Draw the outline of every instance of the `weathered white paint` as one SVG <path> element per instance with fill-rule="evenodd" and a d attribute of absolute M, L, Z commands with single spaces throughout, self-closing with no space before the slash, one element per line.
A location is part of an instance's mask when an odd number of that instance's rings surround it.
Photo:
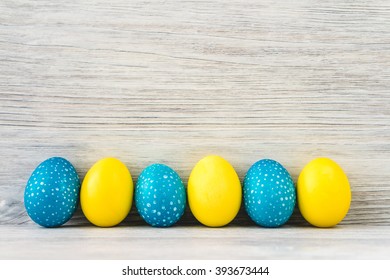
<path fill-rule="evenodd" d="M 256 227 L 243 227 L 207 228 L 202 226 L 163 228 L 153 228 L 146 226 L 131 226 L 111 228 L 83 227 L 71 227 L 67 226 L 55 229 L 47 229 L 30 226 L 14 226 L 0 226 L 0 259 L 309 259 L 390 259 L 390 253 L 388 249 L 390 245 L 390 228 L 386 226 L 345 225 L 330 229 L 321 229 L 310 227 L 300 227 L 294 226 L 275 229 L 267 229 Z"/>

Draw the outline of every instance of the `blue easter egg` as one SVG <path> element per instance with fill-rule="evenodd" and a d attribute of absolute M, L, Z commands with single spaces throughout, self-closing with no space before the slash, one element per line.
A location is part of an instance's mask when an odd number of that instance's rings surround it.
<path fill-rule="evenodd" d="M 65 159 L 60 157 L 52 157 L 41 163 L 33 172 L 26 185 L 24 196 L 24 203 L 27 213 L 34 222 L 44 227 L 57 227 L 67 222 L 73 215 L 78 205 L 80 186 L 80 181 L 77 172 L 71 163 Z"/>
<path fill-rule="evenodd" d="M 279 163 L 273 160 L 268 159 L 264 159 L 257 162 L 251 166 L 246 175 L 244 181 L 244 202 L 246 211 L 252 220 L 257 224 L 264 227 L 278 227 L 286 223 L 292 214 L 296 203 L 296 191 L 291 177 L 287 170 Z"/>
<path fill-rule="evenodd" d="M 135 196 L 136 208 L 143 219 L 152 226 L 157 227 L 168 227 L 173 225 L 180 219 L 184 212 L 186 203 L 186 193 L 185 188 L 178 174 L 174 170 L 167 166 L 162 164 L 152 164 L 144 169 L 141 173 L 136 184 Z"/>

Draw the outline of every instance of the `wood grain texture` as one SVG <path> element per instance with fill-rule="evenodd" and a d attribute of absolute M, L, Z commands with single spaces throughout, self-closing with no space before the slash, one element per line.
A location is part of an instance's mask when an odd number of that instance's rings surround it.
<path fill-rule="evenodd" d="M 390 2 L 385 0 L 323 1 L 238 1 L 164 1 L 92 0 L 86 1 L 0 0 L 0 143 L 2 166 L 0 170 L 0 225 L 31 224 L 22 205 L 24 187 L 33 169 L 42 161 L 51 156 L 64 156 L 74 164 L 82 178 L 93 163 L 104 156 L 118 157 L 127 164 L 134 178 L 150 163 L 163 162 L 176 169 L 185 182 L 196 161 L 209 153 L 219 154 L 231 162 L 241 178 L 252 163 L 266 157 L 278 160 L 289 170 L 295 181 L 302 167 L 314 157 L 327 156 L 339 162 L 349 176 L 353 194 L 351 209 L 343 223 L 361 225 L 375 224 L 390 225 Z M 69 224 L 86 224 L 85 220 L 79 212 Z M 235 223 L 250 223 L 242 212 Z M 290 224 L 304 223 L 297 212 Z M 128 219 L 136 224 L 139 219 L 134 210 Z M 196 223 L 188 212 L 184 224 Z"/>
<path fill-rule="evenodd" d="M 143 259 L 173 260 L 182 259 L 268 259 L 272 260 L 289 259 L 361 259 L 365 260 L 370 259 L 390 259 L 390 226 L 345 225 L 330 229 L 321 229 L 310 227 L 285 227 L 274 229 L 265 229 L 254 226 L 245 228 L 231 226 L 214 229 L 201 226 L 183 227 L 177 226 L 170 228 L 154 228 L 143 226 L 107 228 L 103 229 L 94 227 L 68 226 L 55 229 L 46 229 L 38 227 L 12 225 L 0 227 L 0 259 L 97 259 Z"/>

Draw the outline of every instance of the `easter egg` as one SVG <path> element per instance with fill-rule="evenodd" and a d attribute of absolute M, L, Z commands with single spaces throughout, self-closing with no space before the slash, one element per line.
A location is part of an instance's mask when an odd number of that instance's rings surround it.
<path fill-rule="evenodd" d="M 168 227 L 173 225 L 180 219 L 184 212 L 186 203 L 186 195 L 185 188 L 178 174 L 171 168 L 163 164 L 152 164 L 144 169 L 141 173 L 138 179 L 135 191 L 135 196 L 136 208 L 143 219 L 149 224 L 156 227 Z"/>
<path fill-rule="evenodd" d="M 57 227 L 62 225 L 70 219 L 74 213 L 78 205 L 80 186 L 80 181 L 77 172 L 71 163 L 65 159 L 60 157 L 52 157 L 41 163 L 33 172 L 27 183 L 24 194 L 24 203 L 27 213 L 32 220 L 43 227 Z"/>
<path fill-rule="evenodd" d="M 240 181 L 234 169 L 229 162 L 219 156 L 211 155 L 200 160 L 193 169 L 190 175 L 187 188 L 189 205 L 192 213 L 198 221 L 207 226 L 212 227 L 220 227 L 228 224 L 234 219 L 238 212 L 241 204 L 242 192 Z"/>
<path fill-rule="evenodd" d="M 125 165 L 119 160 L 115 158 L 104 158 L 95 163 L 88 171 L 82 183 L 80 197 L 82 210 L 87 219 L 96 226 L 105 227 L 110 227 L 119 224 L 128 214 L 131 208 L 133 196 L 133 183 L 130 172 Z"/>
<path fill-rule="evenodd" d="M 286 169 L 281 164 L 276 161 L 268 159 L 263 159 L 252 165 L 245 176 L 243 189 L 244 193 L 244 203 L 246 211 L 252 220 L 257 224 L 264 227 L 278 227 L 286 223 L 292 214 L 296 203 L 296 194 L 292 178 Z"/>
<path fill-rule="evenodd" d="M 336 225 L 343 220 L 349 209 L 351 201 L 351 191 L 347 176 L 339 165 L 331 159 L 325 158 L 317 158 L 308 163 L 303 169 L 299 175 L 297 187 L 299 209 L 304 218 L 311 224 L 318 227 L 331 227 Z"/>

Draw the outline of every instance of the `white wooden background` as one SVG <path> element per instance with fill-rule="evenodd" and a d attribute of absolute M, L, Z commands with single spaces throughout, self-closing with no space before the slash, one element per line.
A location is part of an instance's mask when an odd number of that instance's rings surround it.
<path fill-rule="evenodd" d="M 242 178 L 252 163 L 266 157 L 278 160 L 289 170 L 295 181 L 304 164 L 318 156 L 331 157 L 341 165 L 349 177 L 352 189 L 352 206 L 341 227 L 390 226 L 390 2 L 386 0 L 326 0 L 322 1 L 256 0 L 165 1 L 91 0 L 0 0 L 0 226 L 4 242 L 16 229 L 37 230 L 27 216 L 22 203 L 25 184 L 34 168 L 42 161 L 51 156 L 63 156 L 74 164 L 82 179 L 90 166 L 100 158 L 108 156 L 118 157 L 127 164 L 135 180 L 142 169 L 153 162 L 162 162 L 177 170 L 185 182 L 196 162 L 207 154 L 218 154 L 230 161 Z M 252 225 L 244 213 L 240 213 L 231 231 L 244 231 L 240 225 Z M 188 212 L 177 230 L 198 224 Z M 68 225 L 89 225 L 79 211 Z M 306 226 L 299 213 L 295 213 L 289 224 L 293 227 Z M 144 225 L 134 210 L 125 223 Z M 242 257 L 262 256 L 244 253 Z"/>

